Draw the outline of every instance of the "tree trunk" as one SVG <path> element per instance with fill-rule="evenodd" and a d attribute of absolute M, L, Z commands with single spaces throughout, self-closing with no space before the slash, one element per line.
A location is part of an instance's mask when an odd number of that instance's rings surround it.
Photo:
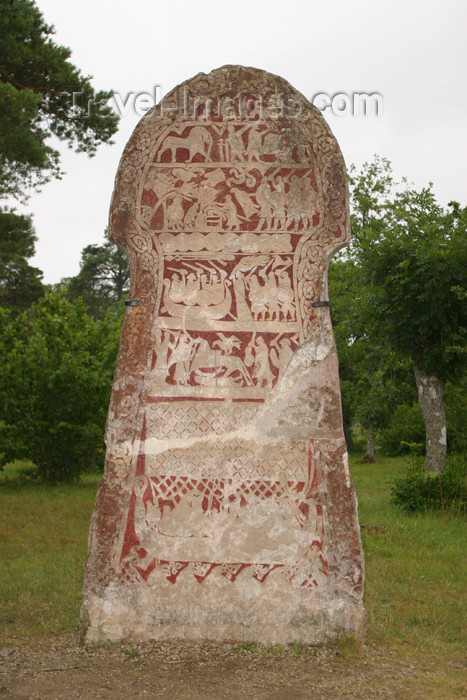
<path fill-rule="evenodd" d="M 370 426 L 369 433 L 366 448 L 365 454 L 362 461 L 369 463 L 375 463 L 375 450 L 376 434 Z"/>
<path fill-rule="evenodd" d="M 413 365 L 418 394 L 419 402 L 425 424 L 426 434 L 426 452 L 425 471 L 438 473 L 444 470 L 446 462 L 447 443 L 446 438 L 446 420 L 444 391 L 445 387 L 444 381 L 433 375 L 428 374 L 413 360 Z"/>

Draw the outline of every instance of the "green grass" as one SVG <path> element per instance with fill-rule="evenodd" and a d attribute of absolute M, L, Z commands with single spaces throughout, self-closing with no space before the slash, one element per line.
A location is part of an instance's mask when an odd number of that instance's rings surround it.
<path fill-rule="evenodd" d="M 370 621 L 367 642 L 398 650 L 403 655 L 439 655 L 445 659 L 462 652 L 465 644 L 465 611 L 466 569 L 465 555 L 466 523 L 462 518 L 435 513 L 406 515 L 389 503 L 390 481 L 404 473 L 404 458 L 379 458 L 375 465 L 363 464 L 357 455 L 351 458 L 351 469 L 359 500 L 359 516 L 361 525 L 380 527 L 362 531 L 366 568 L 365 602 Z M 76 627 L 82 594 L 83 567 L 86 555 L 89 523 L 100 475 L 85 475 L 80 484 L 52 487 L 25 480 L 20 488 L 9 480 L 28 467 L 17 462 L 0 474 L 0 643 L 7 643 L 13 636 L 30 637 L 72 630 Z"/>
<path fill-rule="evenodd" d="M 27 471 L 27 463 L 18 463 L 7 467 L 0 477 L 0 643 L 14 637 L 28 637 L 74 629 L 76 625 L 81 602 L 84 563 L 87 551 L 87 537 L 92 509 L 100 475 L 86 475 L 80 483 L 67 486 L 47 486 L 25 480 L 14 486 L 14 479 Z"/>
<path fill-rule="evenodd" d="M 355 457 L 351 461 L 351 469 L 359 501 L 359 524 L 366 526 L 381 526 L 376 530 L 362 530 L 366 570 L 365 601 L 370 623 L 367 641 L 402 648 L 407 651 L 437 653 L 461 652 L 465 648 L 466 558 L 465 554 L 466 524 L 464 519 L 440 513 L 406 514 L 389 503 L 390 485 L 394 478 L 404 475 L 404 458 L 379 458 L 375 465 L 364 464 Z"/>

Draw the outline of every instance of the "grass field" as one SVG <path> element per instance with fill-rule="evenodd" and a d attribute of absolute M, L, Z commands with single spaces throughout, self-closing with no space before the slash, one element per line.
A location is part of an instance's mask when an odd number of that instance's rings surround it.
<path fill-rule="evenodd" d="M 359 511 L 366 564 L 365 600 L 370 622 L 367 643 L 394 649 L 394 653 L 402 657 L 424 655 L 445 659 L 460 658 L 465 648 L 465 619 L 466 563 L 465 558 L 466 524 L 464 519 L 451 515 L 435 514 L 405 515 L 389 503 L 390 481 L 403 473 L 404 463 L 402 459 L 380 458 L 375 465 L 364 464 L 355 455 L 350 462 L 359 501 Z M 14 639 L 35 637 L 73 630 L 78 620 L 89 523 L 100 476 L 87 474 L 79 484 L 53 487 L 26 483 L 20 489 L 11 479 L 27 465 L 16 463 L 0 474 L 0 644 L 13 643 Z"/>
<path fill-rule="evenodd" d="M 49 486 L 31 483 L 16 487 L 8 481 L 16 476 L 20 470 L 26 466 L 16 463 L 0 474 L 0 645 L 15 636 L 26 637 L 53 633 L 71 629 L 76 626 L 80 605 L 84 563 L 87 551 L 87 535 L 100 475 L 86 475 L 81 483 L 64 486 Z"/>
<path fill-rule="evenodd" d="M 381 530 L 362 530 L 366 569 L 365 602 L 370 621 L 367 641 L 397 647 L 408 652 L 452 653 L 465 651 L 466 631 L 465 609 L 466 597 L 466 539 L 467 529 L 465 519 L 440 513 L 405 514 L 389 503 L 390 484 L 394 478 L 404 474 L 404 460 L 380 457 L 375 465 L 366 465 L 354 459 L 352 473 L 359 501 L 359 521 L 362 526 L 380 525 Z"/>

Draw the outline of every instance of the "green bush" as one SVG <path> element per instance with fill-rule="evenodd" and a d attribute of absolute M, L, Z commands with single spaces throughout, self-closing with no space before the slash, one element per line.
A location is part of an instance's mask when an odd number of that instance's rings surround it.
<path fill-rule="evenodd" d="M 48 482 L 68 482 L 78 479 L 82 471 L 102 466 L 104 455 L 103 433 L 118 345 L 119 322 L 116 316 L 98 322 L 89 317 L 81 300 L 72 303 L 59 293 L 48 293 L 26 312 L 12 320 L 5 318 L 3 335 L 0 339 L 0 456 L 0 468 L 16 459 L 30 459 L 36 466 L 41 479 Z"/>
<path fill-rule="evenodd" d="M 382 453 L 392 457 L 411 453 L 411 445 L 415 443 L 424 446 L 425 442 L 425 427 L 419 404 L 416 402 L 410 405 L 402 404 L 397 407 L 392 416 L 388 426 L 381 431 L 378 445 Z M 447 437 L 449 451 L 453 453 L 467 453 L 467 372 L 456 376 L 456 381 L 447 381 L 445 394 L 446 400 Z"/>
<path fill-rule="evenodd" d="M 447 438 L 449 448 L 452 452 L 467 453 L 467 371 L 465 371 L 457 376 L 455 381 L 448 381 L 446 384 L 446 392 Z"/>
<path fill-rule="evenodd" d="M 391 491 L 391 502 L 402 508 L 405 512 L 417 512 L 431 510 L 454 511 L 465 515 L 467 496 L 467 460 L 465 456 L 451 456 L 448 460 L 445 470 L 441 473 L 434 474 L 423 471 L 423 463 L 419 460 L 415 459 L 413 464 L 407 468 L 407 474 L 402 478 L 394 481 Z"/>
<path fill-rule="evenodd" d="M 381 432 L 380 445 L 381 451 L 385 454 L 391 456 L 396 456 L 410 453 L 410 444 L 416 443 L 425 445 L 425 427 L 420 408 L 417 402 L 411 405 L 403 404 L 397 407 L 392 417 L 388 426 Z"/>

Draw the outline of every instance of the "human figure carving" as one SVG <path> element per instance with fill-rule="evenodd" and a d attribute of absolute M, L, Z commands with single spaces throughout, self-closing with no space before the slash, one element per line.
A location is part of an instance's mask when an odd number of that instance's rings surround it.
<path fill-rule="evenodd" d="M 162 370 L 167 370 L 168 366 L 168 353 L 171 346 L 171 339 L 174 335 L 169 331 L 158 328 L 155 334 L 155 359 L 153 367 L 153 370 L 157 371 Z"/>
<path fill-rule="evenodd" d="M 285 319 L 294 319 L 295 317 L 294 290 L 293 292 L 290 278 L 286 270 L 280 270 L 278 273 L 278 277 L 277 298 L 280 309 Z"/>
<path fill-rule="evenodd" d="M 234 153 L 233 159 L 243 160 L 245 156 L 245 147 L 242 136 L 245 131 L 250 128 L 248 124 L 248 126 L 237 129 L 233 126 L 228 126 L 228 137 L 227 142 L 229 145 L 230 152 L 229 155 L 230 160 L 230 154 Z"/>
<path fill-rule="evenodd" d="M 263 153 L 263 147 L 262 143 L 263 139 L 263 133 L 259 131 L 258 127 L 252 126 L 248 132 L 248 147 L 247 145 L 248 160 L 255 161 L 260 161 L 260 157 Z"/>
<path fill-rule="evenodd" d="M 278 370 L 278 381 L 280 381 L 283 375 L 285 370 L 288 365 L 293 354 L 293 350 L 291 341 L 287 336 L 279 340 L 276 337 L 271 343 L 271 349 L 270 356 L 271 362 Z"/>
<path fill-rule="evenodd" d="M 274 189 L 271 196 L 271 200 L 273 211 L 274 221 L 276 225 L 276 229 L 285 228 L 287 227 L 286 209 L 286 203 L 285 184 L 282 177 L 278 176 L 274 186 Z"/>
<path fill-rule="evenodd" d="M 259 214 L 258 230 L 262 230 L 266 223 L 266 229 L 272 229 L 272 219 L 273 209 L 271 205 L 271 197 L 272 193 L 269 182 L 263 181 L 258 187 L 255 194 L 260 209 Z"/>
<path fill-rule="evenodd" d="M 260 320 L 264 319 L 268 310 L 268 300 L 266 291 L 264 285 L 261 285 L 257 274 L 253 273 L 248 278 L 248 288 L 249 290 L 248 295 L 250 303 L 251 312 L 255 320 Z"/>
<path fill-rule="evenodd" d="M 254 203 L 250 195 L 246 192 L 237 188 L 232 190 L 232 193 L 239 204 L 245 215 L 248 220 L 258 211 L 259 207 L 258 205 Z"/>
<path fill-rule="evenodd" d="M 236 206 L 232 199 L 232 197 L 230 194 L 225 196 L 225 202 L 221 204 L 219 208 L 221 209 L 223 215 L 222 217 L 225 222 L 225 227 L 232 230 L 239 227 L 239 220 Z"/>
<path fill-rule="evenodd" d="M 183 224 L 184 214 L 185 214 L 182 203 L 182 196 L 179 194 L 175 194 L 173 200 L 167 207 L 167 213 L 168 229 L 183 229 Z"/>
<path fill-rule="evenodd" d="M 169 359 L 168 366 L 169 370 L 175 364 L 175 368 L 173 378 L 176 383 L 181 384 L 187 384 L 191 370 L 190 369 L 190 365 L 193 354 L 199 342 L 199 341 L 192 338 L 186 333 L 181 333 L 177 339 L 171 344 L 172 349 L 172 353 Z"/>
<path fill-rule="evenodd" d="M 294 229 L 298 229 L 302 216 L 303 203 L 302 196 L 302 188 L 298 176 L 294 175 L 290 178 L 287 208 L 288 215 L 286 225 L 289 230 L 290 226 Z"/>
<path fill-rule="evenodd" d="M 269 350 L 262 336 L 258 336 L 255 340 L 250 341 L 248 353 L 247 352 L 245 357 L 249 360 L 244 360 L 253 364 L 252 375 L 255 381 L 255 385 L 261 387 L 272 388 L 272 384 L 274 379 L 274 375 L 271 369 L 269 359 Z"/>
<path fill-rule="evenodd" d="M 260 274 L 264 280 L 264 290 L 268 308 L 269 318 L 272 320 L 279 319 L 278 289 L 276 276 L 273 270 L 268 273 L 261 271 Z"/>
<path fill-rule="evenodd" d="M 302 222 L 304 227 L 312 226 L 312 220 L 314 211 L 317 211 L 319 204 L 319 199 L 310 181 L 309 177 L 304 177 L 301 183 L 301 192 L 300 201 L 301 205 L 300 209 Z"/>

